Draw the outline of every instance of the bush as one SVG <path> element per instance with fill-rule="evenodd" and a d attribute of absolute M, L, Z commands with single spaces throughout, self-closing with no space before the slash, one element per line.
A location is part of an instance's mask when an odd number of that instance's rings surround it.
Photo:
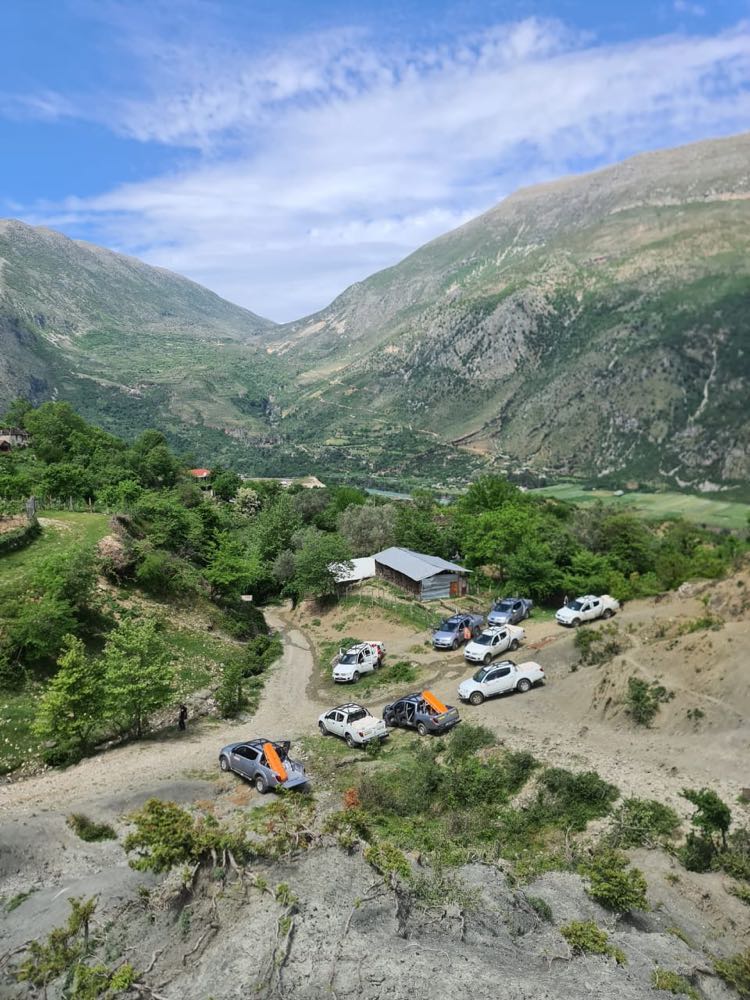
<path fill-rule="evenodd" d="M 601 905 L 618 913 L 624 913 L 634 909 L 643 910 L 647 908 L 646 894 L 647 886 L 646 880 L 641 871 L 630 867 L 626 856 L 615 850 L 603 850 L 596 853 L 590 861 L 582 867 L 582 873 L 589 879 L 588 894 Z"/>
<path fill-rule="evenodd" d="M 186 593 L 195 588 L 195 579 L 190 567 L 181 559 L 165 551 L 145 549 L 135 572 L 135 583 L 149 594 L 157 596 L 177 596 Z"/>
<path fill-rule="evenodd" d="M 667 702 L 673 697 L 673 693 L 667 691 L 664 687 L 653 681 L 650 685 L 642 679 L 631 676 L 628 681 L 628 689 L 626 699 L 628 713 L 636 724 L 646 727 L 650 726 L 659 709 L 661 703 Z"/>
<path fill-rule="evenodd" d="M 83 840 L 87 842 L 97 842 L 107 840 L 117 839 L 117 833 L 111 825 L 104 823 L 97 823 L 85 815 L 78 813 L 72 813 L 67 818 L 67 825 Z"/>
<path fill-rule="evenodd" d="M 683 995 L 687 996 L 693 1000 L 700 1000 L 700 995 L 684 977 L 675 972 L 656 968 L 652 973 L 651 983 L 654 989 L 671 993 L 675 995 Z"/>
<path fill-rule="evenodd" d="M 385 876 L 395 875 L 408 882 L 412 876 L 411 866 L 402 851 L 385 841 L 366 847 L 364 854 L 365 860 L 381 874 Z"/>
<path fill-rule="evenodd" d="M 598 629 L 580 629 L 576 631 L 574 644 L 580 655 L 580 662 L 585 665 L 598 665 L 606 663 L 621 653 L 624 647 L 617 624 L 607 624 Z"/>
<path fill-rule="evenodd" d="M 452 762 L 461 760 L 475 754 L 477 750 L 494 745 L 498 742 L 495 736 L 487 727 L 479 725 L 473 725 L 469 723 L 464 723 L 453 731 L 448 743 L 448 760 Z"/>
<path fill-rule="evenodd" d="M 561 768 L 549 768 L 542 772 L 540 779 L 540 797 L 547 809 L 558 817 L 558 825 L 567 825 L 576 830 L 583 830 L 589 820 L 606 815 L 609 811 L 612 803 L 619 795 L 618 789 L 605 781 L 595 772 L 574 773 Z"/>
<path fill-rule="evenodd" d="M 613 957 L 618 964 L 626 964 L 626 957 L 620 949 L 610 943 L 608 934 L 602 930 L 592 921 L 572 921 L 560 928 L 560 930 L 574 954 L 599 954 Z"/>
<path fill-rule="evenodd" d="M 673 836 L 679 825 L 679 817 L 673 809 L 655 800 L 646 800 L 630 798 L 623 801 L 612 816 L 612 827 L 608 839 L 613 846 L 626 848 L 642 846 L 652 847 Z"/>
<path fill-rule="evenodd" d="M 722 848 L 727 849 L 727 835 L 732 819 L 731 811 L 715 792 L 705 787 L 699 790 L 689 789 L 683 789 L 681 795 L 695 806 L 696 810 L 691 819 L 691 823 L 705 837 L 714 842 L 718 834 Z"/>
<path fill-rule="evenodd" d="M 527 896 L 526 898 L 528 903 L 541 919 L 551 923 L 553 919 L 553 914 L 550 906 L 544 899 L 534 896 Z"/>
<path fill-rule="evenodd" d="M 716 960 L 715 969 L 718 975 L 729 985 L 734 988 L 741 997 L 746 998 L 750 997 L 750 948 L 727 959 Z"/>
<path fill-rule="evenodd" d="M 716 851 L 715 847 L 711 841 L 690 831 L 687 836 L 685 844 L 676 852 L 681 863 L 687 870 L 697 872 L 705 872 L 710 870 L 713 866 Z"/>

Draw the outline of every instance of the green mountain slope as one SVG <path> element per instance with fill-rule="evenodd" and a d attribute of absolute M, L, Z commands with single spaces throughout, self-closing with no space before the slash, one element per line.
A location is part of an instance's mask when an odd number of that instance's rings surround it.
<path fill-rule="evenodd" d="M 520 191 L 479 218 L 425 246 L 399 264 L 349 288 L 321 313 L 263 335 L 276 355 L 294 358 L 302 391 L 286 414 L 287 432 L 321 453 L 334 446 L 342 457 L 398 472 L 408 470 L 430 436 L 469 449 L 492 465 L 556 476 L 571 474 L 703 488 L 744 482 L 750 472 L 748 309 L 750 293 L 750 134 L 640 156 L 605 170 Z"/>
<path fill-rule="evenodd" d="M 250 446 L 275 441 L 274 397 L 284 378 L 284 363 L 269 356 L 257 339 L 274 324 L 228 302 L 208 290 L 173 273 L 45 229 L 6 219 L 0 222 L 0 403 L 22 395 L 36 402 L 53 397 L 71 400 L 85 416 L 118 433 L 132 434 L 151 425 L 165 429 L 175 444 L 202 456 L 242 462 Z"/>

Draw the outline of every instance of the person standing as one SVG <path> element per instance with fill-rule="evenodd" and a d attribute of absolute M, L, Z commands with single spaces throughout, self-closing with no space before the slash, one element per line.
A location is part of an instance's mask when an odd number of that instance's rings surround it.
<path fill-rule="evenodd" d="M 464 642 L 468 643 L 472 638 L 472 631 L 470 626 L 468 623 L 464 626 L 463 633 Z"/>
<path fill-rule="evenodd" d="M 188 716 L 188 710 L 186 705 L 182 704 L 180 706 L 178 718 L 178 727 L 180 731 L 186 731 L 186 724 Z"/>
<path fill-rule="evenodd" d="M 569 598 L 567 594 L 566 593 L 563 600 L 563 604 L 566 608 L 567 607 L 569 603 Z"/>

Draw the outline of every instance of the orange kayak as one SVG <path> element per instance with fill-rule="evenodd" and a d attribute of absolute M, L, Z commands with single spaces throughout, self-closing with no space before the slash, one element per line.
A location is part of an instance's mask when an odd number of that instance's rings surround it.
<path fill-rule="evenodd" d="M 422 691 L 422 697 L 427 704 L 438 714 L 443 714 L 448 712 L 448 708 L 428 690 Z"/>
<path fill-rule="evenodd" d="M 270 743 L 264 743 L 263 748 L 268 766 L 272 769 L 280 781 L 283 782 L 287 780 L 288 774 L 274 746 Z"/>

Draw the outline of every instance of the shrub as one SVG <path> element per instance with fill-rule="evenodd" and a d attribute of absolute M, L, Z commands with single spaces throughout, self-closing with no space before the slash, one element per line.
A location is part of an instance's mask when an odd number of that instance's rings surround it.
<path fill-rule="evenodd" d="M 607 908 L 619 913 L 627 912 L 633 909 L 647 909 L 646 897 L 647 883 L 641 871 L 630 867 L 627 857 L 619 852 L 611 849 L 597 852 L 589 862 L 582 867 L 582 873 L 589 878 L 588 894 L 596 901 Z"/>
<path fill-rule="evenodd" d="M 678 850 L 677 855 L 680 861 L 687 870 L 697 872 L 706 872 L 712 868 L 716 851 L 715 847 L 711 841 L 690 831 L 687 836 L 685 844 Z"/>
<path fill-rule="evenodd" d="M 604 626 L 599 629 L 580 629 L 576 631 L 574 644 L 580 655 L 580 663 L 587 665 L 599 665 L 608 662 L 623 651 L 623 642 L 617 625 L 613 623 Z"/>
<path fill-rule="evenodd" d="M 543 899 L 536 896 L 527 896 L 526 898 L 528 903 L 541 919 L 547 922 L 552 922 L 553 918 L 553 914 L 550 905 Z"/>
<path fill-rule="evenodd" d="M 704 788 L 699 790 L 689 789 L 683 789 L 681 795 L 695 806 L 696 810 L 691 818 L 691 823 L 705 837 L 714 842 L 717 834 L 720 839 L 722 848 L 727 849 L 727 833 L 731 824 L 732 815 L 729 808 L 714 791 Z"/>
<path fill-rule="evenodd" d="M 610 943 L 608 934 L 602 930 L 592 921 L 572 921 L 560 928 L 560 929 L 574 954 L 599 954 L 613 957 L 618 964 L 626 964 L 626 957 L 622 950 Z"/>
<path fill-rule="evenodd" d="M 97 823 L 85 815 L 78 813 L 72 813 L 67 818 L 67 825 L 83 840 L 87 842 L 95 842 L 107 840 L 117 839 L 117 833 L 111 825 L 104 823 Z"/>
<path fill-rule="evenodd" d="M 750 997 L 750 948 L 727 959 L 716 960 L 715 969 L 718 975 L 729 985 L 734 988 L 741 997 L 745 998 Z"/>
<path fill-rule="evenodd" d="M 654 989 L 671 993 L 675 995 L 683 995 L 687 996 L 693 1000 L 700 1000 L 700 995 L 684 977 L 675 972 L 656 968 L 652 973 L 651 983 Z"/>
<path fill-rule="evenodd" d="M 479 725 L 473 725 L 469 723 L 465 723 L 454 730 L 449 740 L 447 758 L 451 761 L 458 761 L 476 753 L 480 749 L 495 745 L 497 740 L 494 734 L 486 727 Z"/>
<path fill-rule="evenodd" d="M 386 841 L 371 845 L 364 850 L 364 859 L 381 874 L 385 876 L 396 875 L 404 881 L 409 881 L 412 876 L 412 870 L 407 858 L 398 848 Z"/>
<path fill-rule="evenodd" d="M 668 701 L 673 697 L 673 693 L 668 691 L 662 686 L 654 682 L 650 684 L 639 678 L 631 676 L 628 681 L 628 689 L 626 699 L 627 711 L 635 723 L 646 727 L 650 726 L 659 709 L 660 704 Z"/>
<path fill-rule="evenodd" d="M 630 798 L 623 801 L 613 814 L 609 840 L 613 846 L 627 848 L 641 846 L 653 846 L 673 836 L 679 824 L 679 817 L 673 809 L 655 800 L 647 800 Z"/>
<path fill-rule="evenodd" d="M 577 830 L 583 830 L 589 820 L 606 815 L 609 811 L 612 803 L 619 795 L 618 789 L 605 781 L 595 772 L 586 772 L 574 773 L 561 768 L 549 768 L 542 772 L 540 779 L 540 795 L 548 810 L 556 813 L 560 825 L 567 825 Z"/>
<path fill-rule="evenodd" d="M 728 888 L 728 892 L 744 903 L 750 906 L 750 886 L 740 885 L 733 885 Z"/>
<path fill-rule="evenodd" d="M 72 972 L 88 948 L 89 926 L 96 907 L 96 898 L 85 899 L 73 897 L 68 900 L 71 910 L 66 924 L 51 931 L 45 942 L 33 941 L 29 944 L 28 955 L 16 973 L 16 977 L 19 981 L 28 982 L 35 987 L 43 989 L 45 993 L 47 985 L 63 974 Z"/>

